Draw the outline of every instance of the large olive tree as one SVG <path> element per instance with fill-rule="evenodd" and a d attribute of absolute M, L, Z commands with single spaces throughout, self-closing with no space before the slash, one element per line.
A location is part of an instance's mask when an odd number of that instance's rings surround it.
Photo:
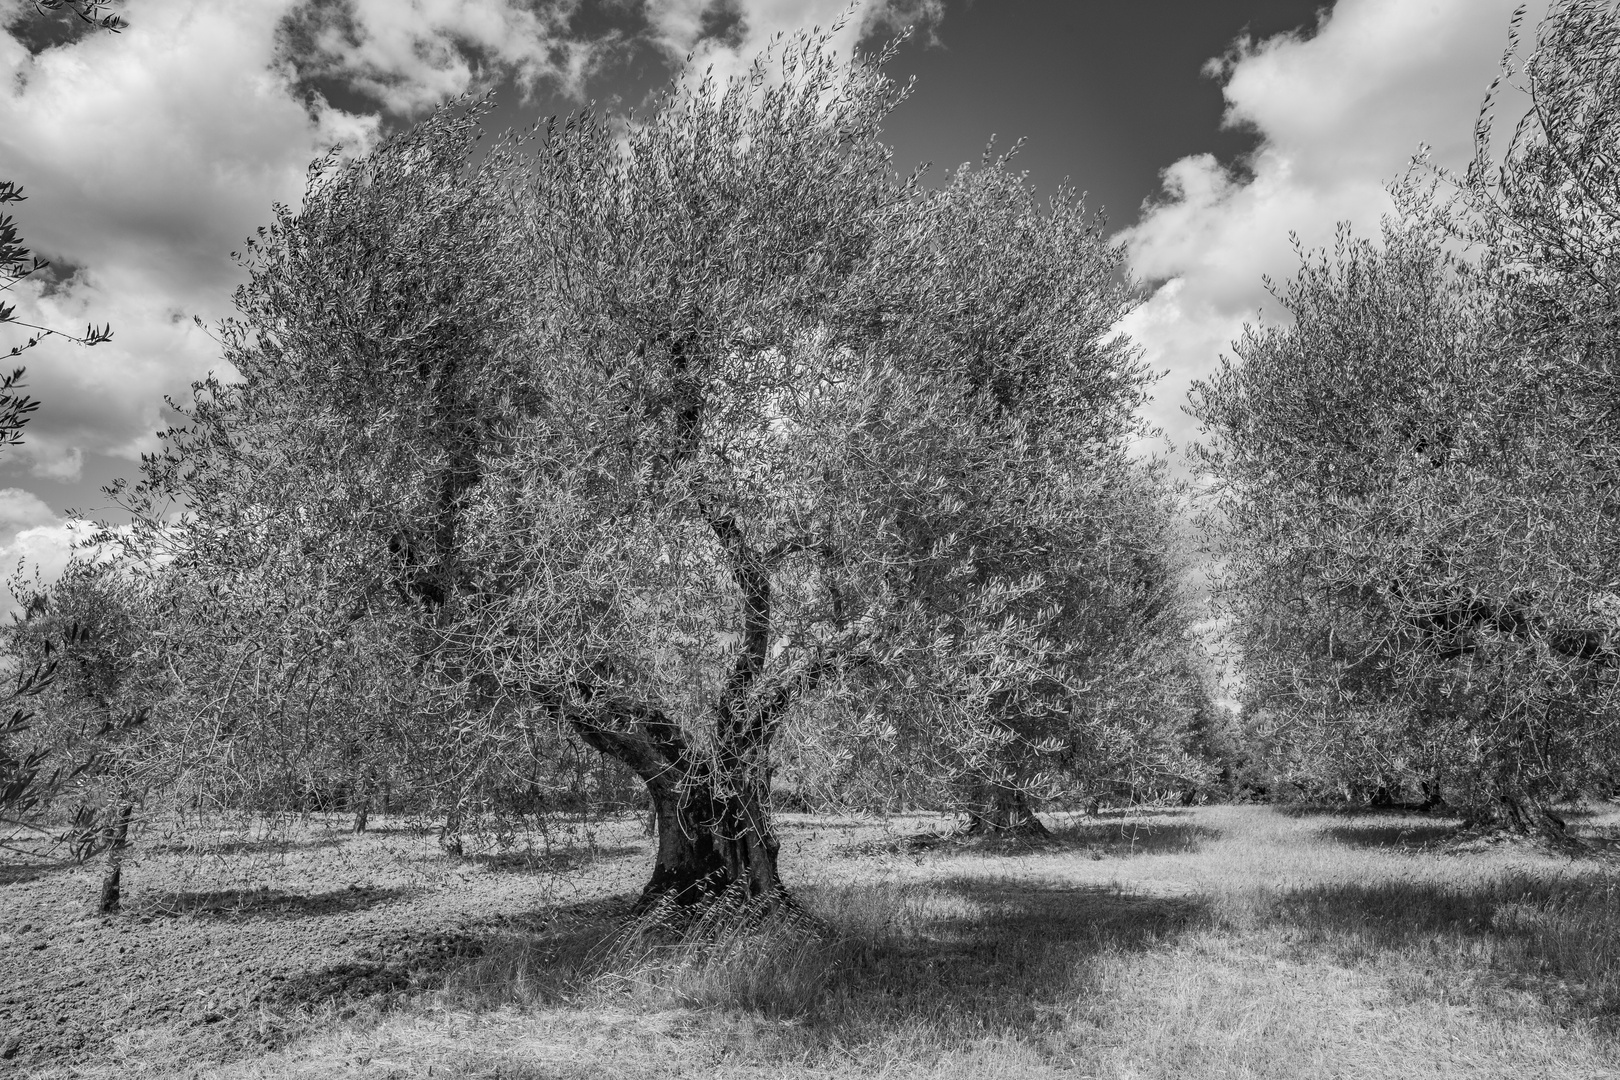
<path fill-rule="evenodd" d="M 1043 211 L 999 163 L 935 193 L 894 172 L 878 126 L 905 94 L 868 59 L 841 63 L 817 37 L 785 41 L 732 85 L 680 84 L 651 116 L 624 124 L 588 112 L 480 152 L 475 108 L 447 109 L 358 162 L 318 165 L 300 211 L 281 210 L 246 255 L 252 272 L 225 340 L 239 380 L 206 382 L 125 501 L 138 518 L 129 553 L 197 614 L 196 631 L 174 647 L 193 702 L 219 701 L 209 687 L 263 663 L 276 674 L 259 717 L 232 716 L 266 731 L 288 722 L 284 699 L 353 698 L 355 687 L 321 679 L 360 652 L 408 711 L 405 723 L 455 805 L 471 805 L 511 751 L 539 729 L 563 730 L 639 776 L 656 805 L 659 853 L 643 901 L 690 901 L 732 889 L 770 904 L 784 901 L 769 810 L 772 745 L 786 724 L 833 699 L 900 687 L 918 723 L 952 724 L 1005 741 L 1009 717 L 1036 707 L 1056 673 L 1035 643 L 1051 620 L 1040 565 L 1059 566 L 1073 530 L 1047 528 L 1051 505 L 1118 474 L 1146 374 L 1108 330 L 1131 301 L 1112 254 L 1067 197 Z M 341 724 L 342 707 L 297 710 Z"/>

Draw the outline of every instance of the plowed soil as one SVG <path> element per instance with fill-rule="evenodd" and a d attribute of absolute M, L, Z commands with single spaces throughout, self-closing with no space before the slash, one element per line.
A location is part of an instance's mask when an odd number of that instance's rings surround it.
<path fill-rule="evenodd" d="M 102 868 L 13 858 L 0 861 L 0 1076 L 157 1061 L 180 1067 L 262 1052 L 319 1020 L 386 1005 L 389 1000 L 433 985 L 450 965 L 477 954 L 490 936 L 553 927 L 561 920 L 611 923 L 623 915 L 650 864 L 651 847 L 632 820 L 574 828 L 548 851 L 542 841 L 455 858 L 442 853 L 434 835 L 393 822 L 358 837 L 345 833 L 336 818 L 259 833 L 191 834 L 183 847 L 155 836 L 139 846 L 125 870 L 123 911 L 110 917 L 94 913 Z"/>

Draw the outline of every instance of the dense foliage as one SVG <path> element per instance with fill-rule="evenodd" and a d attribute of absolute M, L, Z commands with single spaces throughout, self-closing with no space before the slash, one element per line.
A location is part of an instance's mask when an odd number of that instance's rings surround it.
<path fill-rule="evenodd" d="M 1209 705 L 1173 546 L 1174 506 L 1163 473 L 1127 457 L 1148 375 L 1114 325 L 1137 299 L 1099 225 L 1068 191 L 1042 206 L 1003 157 L 961 171 L 936 191 L 893 171 L 878 125 L 904 94 L 872 61 L 838 62 L 823 38 L 784 41 L 732 85 L 678 84 L 654 115 L 628 128 L 590 112 L 481 148 L 477 105 L 450 106 L 361 160 L 317 162 L 300 210 L 280 209 L 243 255 L 251 277 L 223 334 L 235 378 L 204 381 L 137 483 L 115 491 L 136 523 L 98 538 L 122 553 L 101 579 L 130 589 L 156 669 L 129 685 L 152 720 L 135 743 L 149 784 L 201 804 L 264 812 L 343 798 L 363 817 L 378 792 L 444 816 L 447 842 L 485 813 L 556 803 L 571 779 L 611 791 L 637 776 L 656 806 L 660 854 L 645 897 L 689 899 L 729 888 L 779 898 L 769 791 L 784 731 L 795 732 L 789 759 L 885 761 L 888 775 L 994 829 L 1027 823 L 1038 800 L 1110 780 L 1189 789 L 1208 773 L 1186 750 Z M 580 770 L 583 747 L 615 767 Z"/>
<path fill-rule="evenodd" d="M 1377 244 L 1342 234 L 1334 253 L 1306 258 L 1297 278 L 1277 293 L 1292 322 L 1246 332 L 1233 359 L 1195 393 L 1194 410 L 1210 437 L 1203 451 L 1227 530 L 1225 581 L 1233 632 L 1243 657 L 1252 726 L 1273 774 L 1308 789 L 1392 797 L 1402 790 L 1454 803 L 1473 817 L 1559 834 L 1547 803 L 1582 790 L 1608 790 L 1614 782 L 1620 605 L 1615 373 L 1620 306 L 1620 137 L 1620 14 L 1612 2 L 1563 2 L 1549 12 L 1525 69 L 1532 106 L 1498 166 L 1491 167 L 1490 124 L 1481 124 L 1479 161 L 1454 189 L 1396 185 L 1400 213 Z"/>

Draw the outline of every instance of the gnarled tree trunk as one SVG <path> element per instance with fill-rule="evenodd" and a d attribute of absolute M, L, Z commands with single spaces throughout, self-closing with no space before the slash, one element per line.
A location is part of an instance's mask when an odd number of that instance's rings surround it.
<path fill-rule="evenodd" d="M 978 800 L 966 810 L 968 821 L 963 830 L 963 834 L 1013 838 L 1049 838 L 1050 832 L 1031 809 L 1027 796 L 1022 790 L 996 785 L 988 785 L 980 790 Z"/>
<path fill-rule="evenodd" d="M 783 540 L 764 552 L 749 547 L 730 512 L 705 512 L 706 520 L 725 552 L 741 598 L 741 639 L 735 660 L 710 713 L 714 734 L 712 751 L 699 752 L 687 742 L 679 727 L 655 707 L 624 702 L 594 702 L 594 707 L 561 709 L 585 743 L 626 765 L 643 781 L 653 802 L 659 847 L 653 872 L 637 905 L 644 910 L 667 900 L 686 907 L 723 894 L 745 897 L 755 915 L 794 908 L 777 870 L 778 843 L 770 821 L 768 751 L 776 726 L 792 702 L 828 673 L 869 661 L 859 631 L 803 662 L 772 667 L 772 572 L 789 554 L 807 549 L 803 539 Z M 589 702 L 596 694 L 589 685 L 575 684 L 574 691 Z M 681 424 L 696 424 L 695 413 Z"/>
<path fill-rule="evenodd" d="M 637 904 L 642 909 L 667 899 L 681 905 L 689 905 L 733 890 L 771 907 L 788 901 L 777 870 L 778 843 L 771 825 L 763 786 L 741 793 L 717 794 L 712 785 L 690 781 L 654 795 L 659 847 L 653 873 Z"/>
<path fill-rule="evenodd" d="M 770 822 L 768 782 L 736 767 L 717 776 L 721 765 L 697 759 L 675 726 L 648 710 L 641 710 L 630 731 L 604 727 L 576 717 L 573 727 L 590 746 L 630 767 L 646 786 L 653 803 L 658 843 L 653 871 L 636 905 L 638 912 L 666 901 L 686 907 L 724 894 L 741 895 L 768 909 L 793 905 L 777 871 L 778 842 Z"/>
<path fill-rule="evenodd" d="M 1565 821 L 1548 807 L 1534 799 L 1508 795 L 1499 796 L 1497 812 L 1494 818 L 1494 825 L 1509 832 L 1562 845 L 1574 842 L 1574 838 L 1569 835 Z"/>

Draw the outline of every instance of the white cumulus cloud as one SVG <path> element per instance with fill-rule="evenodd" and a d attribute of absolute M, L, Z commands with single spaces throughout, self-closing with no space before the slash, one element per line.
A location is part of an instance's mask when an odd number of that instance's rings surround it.
<path fill-rule="evenodd" d="M 1290 233 L 1308 249 L 1329 245 L 1340 220 L 1371 236 L 1392 207 L 1384 185 L 1399 177 L 1421 145 L 1429 146 L 1434 163 L 1460 169 L 1471 156 L 1474 120 L 1503 55 L 1514 0 L 1339 0 L 1312 34 L 1237 42 L 1228 56 L 1211 64 L 1211 74 L 1221 78 L 1227 106 L 1225 124 L 1253 129 L 1261 141 L 1242 171 L 1206 155 L 1183 158 L 1163 171 L 1163 195 L 1123 237 L 1133 272 L 1161 286 L 1122 326 L 1146 348 L 1150 364 L 1171 373 L 1158 387 L 1148 415 L 1181 447 L 1196 436 L 1196 427 L 1180 410 L 1192 381 L 1209 373 L 1232 342 L 1263 307 L 1267 319 L 1281 318 L 1264 289 L 1263 275 L 1286 281 L 1297 267 Z"/>
<path fill-rule="evenodd" d="M 421 111 L 457 95 L 511 77 L 526 93 L 545 80 L 577 96 L 599 48 L 593 43 L 570 39 L 567 32 L 580 0 L 547 2 L 492 0 L 306 0 L 295 9 L 282 34 L 301 73 L 340 77 L 399 115 Z"/>
<path fill-rule="evenodd" d="M 162 393 L 182 393 L 190 380 L 218 365 L 218 347 L 192 325 L 191 314 L 213 319 L 227 313 L 236 270 L 228 255 L 255 226 L 267 220 L 272 202 L 297 200 L 309 160 L 334 143 L 362 146 L 376 135 L 378 119 L 346 113 L 317 102 L 312 111 L 291 95 L 288 73 L 275 65 L 275 34 L 288 5 L 267 0 L 220 5 L 170 0 L 128 4 L 131 27 L 120 35 L 93 34 L 31 56 L 17 32 L 0 34 L 0 155 L 6 177 L 23 185 L 30 198 L 14 207 L 21 229 L 34 249 L 73 271 L 65 279 L 28 281 L 13 291 L 22 320 L 79 333 L 90 323 L 112 323 L 114 341 L 86 350 L 52 338 L 26 354 L 29 391 L 43 403 L 16 454 L 42 475 L 71 479 L 85 450 L 134 458 L 162 423 Z"/>
<path fill-rule="evenodd" d="M 0 0 L 0 177 L 21 184 L 29 198 L 7 207 L 32 249 L 54 262 L 53 272 L 24 281 L 4 295 L 21 321 L 81 334 L 88 324 L 112 324 L 113 341 L 87 349 L 53 337 L 25 353 L 26 391 L 41 402 L 18 447 L 7 448 L 0 462 L 55 481 L 75 482 L 88 452 L 136 460 L 170 419 L 163 395 L 184 399 L 191 381 L 223 366 L 218 343 L 192 322 L 196 314 L 209 324 L 228 313 L 240 273 L 230 255 L 255 228 L 269 222 L 275 202 L 298 204 L 309 163 L 335 145 L 362 152 L 386 130 L 454 95 L 510 79 L 526 92 L 543 83 L 576 94 L 599 46 L 564 38 L 578 0 L 238 0 L 131 0 L 119 9 L 131 23 L 124 32 L 45 35 L 59 44 L 40 49 L 42 13 L 28 0 Z M 52 581 L 66 564 L 89 524 L 60 516 L 34 493 L 16 487 L 0 489 L 0 579 L 19 569 Z M 0 326 L 0 353 L 22 342 L 28 331 Z M 0 588 L 0 612 L 13 606 Z M 336 108 L 323 92 L 351 103 Z"/>
<path fill-rule="evenodd" d="M 54 337 L 25 354 L 28 391 L 42 402 L 21 446 L 7 452 L 39 476 L 72 481 L 88 451 L 134 460 L 168 419 L 162 395 L 184 397 L 191 381 L 221 366 L 218 345 L 191 320 L 227 316 L 239 272 L 229 255 L 282 202 L 297 205 L 309 162 L 336 144 L 358 152 L 375 142 L 390 119 L 403 120 L 454 95 L 509 77 L 527 89 L 544 80 L 576 92 L 594 47 L 562 38 L 578 0 L 241 0 L 227 5 L 193 0 L 132 0 L 121 9 L 131 26 L 121 34 L 88 33 L 33 54 L 26 45 L 28 26 L 45 17 L 24 0 L 0 0 L 0 176 L 21 184 L 30 198 L 10 208 L 32 248 L 57 263 L 59 277 L 26 281 L 7 295 L 22 321 L 81 334 L 89 323 L 112 325 L 114 340 L 87 350 Z M 347 111 L 330 104 L 317 89 L 324 84 L 375 98 L 376 111 Z M 0 330 L 0 346 L 18 345 L 23 337 L 12 327 Z"/>

